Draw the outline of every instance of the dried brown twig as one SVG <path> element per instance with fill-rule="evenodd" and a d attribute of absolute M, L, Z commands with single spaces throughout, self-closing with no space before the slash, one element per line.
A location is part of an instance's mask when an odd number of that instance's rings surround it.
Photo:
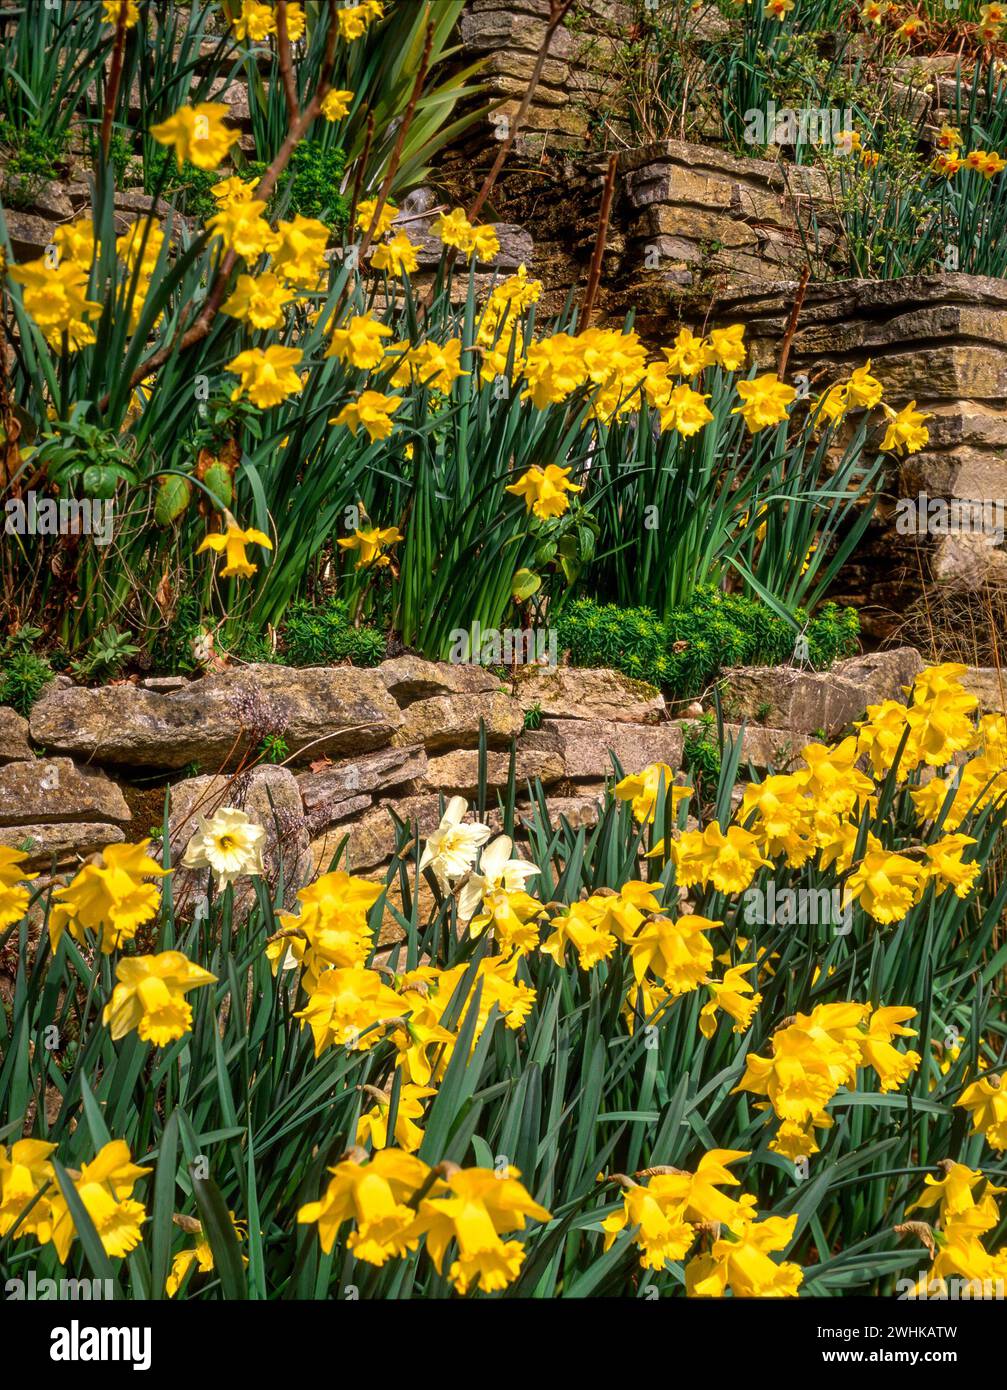
<path fill-rule="evenodd" d="M 597 294 L 600 284 L 603 258 L 606 245 L 617 171 L 618 159 L 617 154 L 611 154 L 604 185 L 597 232 L 582 309 L 582 330 L 589 328 Z"/>
<path fill-rule="evenodd" d="M 782 342 L 778 364 L 777 375 L 779 379 L 783 380 L 793 339 L 795 335 L 799 317 L 803 304 L 810 276 L 810 267 L 805 265 L 795 296 L 794 302 Z"/>
<path fill-rule="evenodd" d="M 107 164 L 111 138 L 111 131 L 118 94 L 122 76 L 128 5 L 128 0 L 121 0 L 117 17 L 111 64 L 105 93 L 103 117 L 100 136 L 100 146 L 103 164 Z"/>

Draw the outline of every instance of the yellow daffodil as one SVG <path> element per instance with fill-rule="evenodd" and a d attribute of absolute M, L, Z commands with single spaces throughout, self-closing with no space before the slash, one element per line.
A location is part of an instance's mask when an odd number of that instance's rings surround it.
<path fill-rule="evenodd" d="M 376 270 L 383 271 L 393 277 L 399 277 L 416 272 L 419 264 L 415 246 L 404 232 L 400 231 L 388 241 L 382 243 L 375 247 L 371 257 L 371 266 Z"/>
<path fill-rule="evenodd" d="M 27 856 L 24 852 L 0 844 L 0 930 L 20 921 L 28 910 L 29 892 L 22 884 L 37 877 L 37 873 L 30 873 L 22 867 Z"/>
<path fill-rule="evenodd" d="M 570 505 L 566 494 L 580 492 L 582 487 L 569 481 L 570 467 L 562 468 L 554 464 L 548 464 L 544 469 L 537 465 L 531 466 L 515 483 L 505 486 L 505 491 L 524 498 L 526 508 L 541 519 L 555 518 L 564 514 Z"/>
<path fill-rule="evenodd" d="M 338 1044 L 363 1051 L 372 1047 L 382 1038 L 381 1024 L 404 1013 L 402 998 L 383 983 L 378 972 L 360 966 L 327 968 L 309 982 L 312 986 L 306 1007 L 294 1014 L 312 1031 L 316 1058 L 328 1047 Z"/>
<path fill-rule="evenodd" d="M 416 1226 L 416 1213 L 408 1203 L 423 1186 L 430 1172 L 426 1164 L 415 1156 L 395 1148 L 383 1148 L 368 1160 L 360 1150 L 328 1170 L 332 1176 L 320 1200 L 306 1204 L 299 1209 L 297 1219 L 300 1224 L 316 1224 L 322 1251 L 327 1254 L 331 1252 L 339 1229 L 349 1220 L 356 1224 L 347 1241 L 347 1247 L 356 1258 L 377 1266 L 418 1247 L 419 1235 Z"/>
<path fill-rule="evenodd" d="M 187 162 L 205 170 L 216 169 L 239 137 L 239 132 L 225 125 L 224 121 L 231 109 L 223 102 L 201 102 L 194 106 L 183 106 L 170 118 L 150 128 L 150 134 L 159 143 L 175 150 L 179 169 Z"/>
<path fill-rule="evenodd" d="M 688 993 L 697 989 L 713 965 L 713 948 L 704 934 L 723 924 L 695 914 L 684 914 L 674 920 L 660 915 L 647 920 L 628 942 L 635 981 L 640 984 L 648 970 L 674 995 Z"/>
<path fill-rule="evenodd" d="M 337 425 L 346 425 L 355 436 L 362 427 L 373 442 L 389 438 L 393 429 L 391 415 L 399 409 L 403 402 L 401 397 L 389 396 L 377 391 L 368 390 L 361 393 L 355 400 L 348 402 L 338 414 L 328 422 Z"/>
<path fill-rule="evenodd" d="M 382 340 L 392 336 L 392 329 L 367 315 L 352 315 L 344 326 L 336 329 L 332 332 L 326 357 L 335 357 L 359 369 L 372 369 L 382 361 L 385 351 Z"/>
<path fill-rule="evenodd" d="M 0 1144 L 0 1237 L 6 1236 L 16 1224 L 20 1235 L 37 1235 L 41 1245 L 49 1239 L 52 1216 L 52 1197 L 58 1193 L 54 1171 L 49 1160 L 56 1148 L 56 1144 L 30 1139 L 15 1140 L 9 1151 Z M 42 1193 L 48 1183 L 48 1193 Z"/>
<path fill-rule="evenodd" d="M 787 420 L 787 408 L 797 396 L 795 389 L 771 374 L 765 374 L 750 381 L 742 381 L 737 384 L 737 392 L 744 404 L 732 410 L 732 414 L 742 414 L 750 433 L 754 434 L 762 429 Z"/>
<path fill-rule="evenodd" d="M 114 1140 L 104 1145 L 92 1162 L 83 1165 L 78 1176 L 72 1175 L 75 1189 L 91 1220 L 107 1255 L 117 1258 L 124 1257 L 141 1242 L 141 1225 L 147 1219 L 144 1205 L 130 1196 L 137 1180 L 151 1172 L 150 1168 L 132 1164 L 129 1147 L 121 1140 Z M 65 1264 L 72 1243 L 77 1233 L 68 1205 L 61 1193 L 52 1199 L 53 1217 L 50 1238 L 60 1262 Z"/>
<path fill-rule="evenodd" d="M 321 103 L 321 113 L 327 121 L 334 122 L 345 118 L 349 113 L 350 105 L 354 97 L 354 91 L 331 89 L 326 94 Z"/>
<path fill-rule="evenodd" d="M 895 453 L 899 455 L 915 453 L 924 448 L 929 440 L 929 432 L 924 423 L 930 416 L 915 409 L 916 404 L 914 400 L 897 412 L 886 404 L 882 405 L 889 423 L 881 445 L 883 451 Z"/>
<path fill-rule="evenodd" d="M 22 287 L 22 300 L 26 311 L 39 327 L 49 345 L 61 353 L 65 334 L 68 350 L 75 351 L 94 342 L 94 332 L 87 321 L 101 312 L 101 303 L 87 299 L 88 269 L 75 261 L 65 258 L 55 265 L 45 257 L 20 265 L 11 265 L 6 269 L 9 279 Z"/>
<path fill-rule="evenodd" d="M 355 568 L 386 567 L 391 564 L 391 557 L 384 553 L 385 549 L 399 543 L 405 538 L 396 526 L 384 528 L 374 527 L 357 529 L 350 538 L 338 538 L 337 544 L 343 549 L 360 552 Z"/>
<path fill-rule="evenodd" d="M 464 1295 L 474 1281 L 484 1293 L 500 1292 L 517 1277 L 524 1259 L 524 1248 L 519 1241 L 500 1239 L 507 1232 L 524 1230 L 528 1218 L 541 1222 L 551 1221 L 551 1214 L 531 1197 L 519 1180 L 518 1170 L 511 1166 L 503 1174 L 495 1169 L 474 1168 L 453 1170 L 420 1204 L 414 1230 L 426 1234 L 426 1248 L 439 1274 L 443 1269 L 448 1246 L 455 1242 L 456 1257 L 446 1272 L 456 1291 Z"/>
<path fill-rule="evenodd" d="M 103 15 L 102 20 L 103 24 L 117 27 L 121 20 L 124 28 L 128 30 L 136 25 L 139 19 L 139 11 L 137 0 L 102 0 Z"/>
<path fill-rule="evenodd" d="M 901 921 L 921 896 L 926 878 L 922 865 L 904 855 L 883 850 L 877 850 L 867 854 L 847 880 L 846 889 L 846 901 L 859 901 L 866 912 L 877 922 L 887 924 Z"/>
<path fill-rule="evenodd" d="M 86 930 L 95 934 L 102 952 L 108 954 L 133 938 L 138 928 L 156 915 L 160 904 L 160 894 L 156 885 L 146 880 L 163 876 L 168 873 L 146 853 L 151 842 L 148 838 L 136 844 L 112 844 L 103 849 L 99 862 L 86 863 L 66 887 L 55 889 L 49 919 L 50 942 L 54 953 L 65 929 L 81 946 L 86 944 Z"/>
<path fill-rule="evenodd" d="M 294 299 L 293 291 L 271 272 L 265 272 L 255 277 L 248 275 L 240 275 L 230 297 L 221 307 L 221 312 L 249 323 L 253 328 L 261 330 L 281 327 L 284 321 L 284 307 Z"/>
<path fill-rule="evenodd" d="M 207 220 L 206 227 L 215 236 L 220 238 L 227 250 L 251 262 L 277 245 L 277 238 L 262 214 L 266 205 L 261 199 L 254 199 L 239 201 L 225 201 L 218 212 Z"/>
<path fill-rule="evenodd" d="M 673 817 L 677 812 L 679 804 L 693 793 L 691 787 L 674 785 L 674 773 L 668 764 L 658 762 L 647 766 L 638 773 L 624 777 L 615 785 L 614 794 L 617 800 L 630 801 L 635 819 L 640 822 L 653 823 L 659 790 L 663 784 L 666 799 L 670 804 Z"/>
<path fill-rule="evenodd" d="M 340 36 L 344 41 L 352 43 L 364 35 L 369 24 L 383 15 L 383 5 L 377 0 L 364 0 L 364 3 L 345 8 L 340 8 L 335 12 Z"/>
<path fill-rule="evenodd" d="M 135 956 L 121 959 L 116 966 L 117 984 L 101 1019 L 108 1026 L 113 1040 L 118 1040 L 135 1029 L 141 1040 L 163 1047 L 186 1034 L 191 1029 L 192 1009 L 183 996 L 191 989 L 214 983 L 217 977 L 191 962 L 180 951 L 167 951 L 159 954 Z"/>
<path fill-rule="evenodd" d="M 378 202 L 378 198 L 368 198 L 360 201 L 357 206 L 355 221 L 358 228 L 365 233 L 370 232 L 375 239 L 384 237 L 390 229 L 394 222 L 399 210 L 393 202 L 386 200 L 382 206 L 380 215 L 375 224 L 375 218 Z"/>
<path fill-rule="evenodd" d="M 670 854 L 676 868 L 676 881 L 683 886 L 712 884 L 718 891 L 728 893 L 740 892 L 747 888 L 759 866 L 768 866 L 770 862 L 761 855 L 755 835 L 737 825 L 730 825 L 725 836 L 716 821 L 707 825 L 704 830 L 687 831 L 677 840 L 671 841 Z"/>
<path fill-rule="evenodd" d="M 303 382 L 295 370 L 302 360 L 302 349 L 273 344 L 265 348 L 246 349 L 226 364 L 226 370 L 239 375 L 240 381 L 231 394 L 232 402 L 246 396 L 260 409 L 271 408 L 303 390 Z"/>
<path fill-rule="evenodd" d="M 176 1215 L 175 1221 L 192 1234 L 199 1236 L 195 1247 L 177 1252 L 173 1258 L 170 1272 L 166 1281 L 165 1292 L 169 1298 L 174 1297 L 193 1267 L 201 1274 L 211 1273 L 215 1267 L 213 1251 L 200 1223 L 193 1218 L 183 1218 Z M 237 1220 L 234 1211 L 228 1212 L 237 1240 L 244 1240 L 248 1234 L 245 1224 Z M 243 1264 L 248 1264 L 248 1257 L 242 1255 Z"/>
<path fill-rule="evenodd" d="M 419 1148 L 423 1138 L 422 1128 L 415 1122 L 423 1117 L 424 1101 L 430 1096 L 436 1094 L 436 1088 L 407 1083 L 402 1085 L 397 1102 L 394 1135 L 390 1137 L 388 1127 L 391 1108 L 391 1096 L 383 1098 L 361 1116 L 357 1125 L 356 1142 L 361 1145 L 369 1143 L 375 1151 L 388 1147 L 390 1139 L 406 1153 L 413 1153 Z"/>
<path fill-rule="evenodd" d="M 245 547 L 251 544 L 257 544 L 268 550 L 273 550 L 272 542 L 266 534 L 253 528 L 241 529 L 228 514 L 225 532 L 208 534 L 197 548 L 196 555 L 208 550 L 225 553 L 226 562 L 220 573 L 221 577 L 251 578 L 257 571 L 258 567 L 248 560 Z"/>
<path fill-rule="evenodd" d="M 275 12 L 271 5 L 263 3 L 259 0 L 242 0 L 241 11 L 233 21 L 233 31 L 236 38 L 243 41 L 260 42 L 277 32 Z"/>
<path fill-rule="evenodd" d="M 296 214 L 293 220 L 279 220 L 275 235 L 268 247 L 272 253 L 272 270 L 293 285 L 308 288 L 316 288 L 325 272 L 327 247 L 330 235 L 329 228 L 321 221 Z"/>
<path fill-rule="evenodd" d="M 1007 1090 L 998 1074 L 982 1077 L 968 1086 L 954 1104 L 969 1111 L 972 1121 L 972 1133 L 982 1133 L 991 1147 L 999 1152 L 1007 1149 Z"/>
<path fill-rule="evenodd" d="M 714 420 L 714 416 L 707 406 L 706 401 L 709 397 L 693 390 L 682 382 L 668 393 L 667 399 L 660 411 L 660 423 L 662 431 L 675 430 L 685 439 L 697 433 L 707 424 Z"/>
<path fill-rule="evenodd" d="M 699 1027 L 704 1037 L 712 1037 L 716 1030 L 716 1013 L 721 1009 L 734 1019 L 734 1033 L 744 1033 L 749 1028 L 762 997 L 761 993 L 757 993 L 753 984 L 744 978 L 745 974 L 755 968 L 755 961 L 729 968 L 721 981 L 709 979 L 704 982 L 711 996 L 700 1012 Z"/>

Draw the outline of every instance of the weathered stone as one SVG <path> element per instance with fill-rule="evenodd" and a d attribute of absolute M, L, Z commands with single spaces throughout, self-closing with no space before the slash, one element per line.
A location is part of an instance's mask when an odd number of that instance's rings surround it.
<path fill-rule="evenodd" d="M 21 262 L 40 258 L 45 252 L 47 246 L 51 245 L 55 227 L 53 223 L 37 215 L 5 208 L 4 216 L 15 260 Z"/>
<path fill-rule="evenodd" d="M 745 725 L 742 734 L 742 726 L 724 723 L 725 737 L 735 739 L 742 736 L 742 746 L 738 770 L 743 772 L 749 764 L 762 773 L 771 767 L 777 772 L 788 772 L 799 758 L 802 747 L 809 741 L 808 736 L 796 735 L 790 729 L 777 729 L 754 724 Z"/>
<path fill-rule="evenodd" d="M 390 814 L 391 810 L 409 826 L 411 835 L 428 836 L 440 822 L 440 798 L 434 794 L 412 796 L 392 803 L 383 803 L 357 820 L 328 830 L 311 842 L 311 851 L 317 871 L 324 872 L 344 837 L 348 835 L 347 849 L 350 870 L 355 873 L 375 868 L 389 860 L 395 852 L 399 833 Z"/>
<path fill-rule="evenodd" d="M 14 709 L 8 706 L 0 706 L 0 762 L 29 759 L 34 756 L 28 742 L 28 721 Z"/>
<path fill-rule="evenodd" d="M 427 766 L 427 758 L 423 747 L 415 748 L 392 748 L 335 762 L 317 772 L 308 771 L 298 774 L 297 780 L 305 809 L 311 818 L 313 827 L 320 829 L 331 820 L 344 819 L 355 812 L 345 809 L 349 801 L 360 802 L 362 793 L 369 794 L 384 788 L 398 785 L 423 776 Z M 363 809 L 359 803 L 353 810 Z M 369 804 L 368 795 L 362 804 Z"/>
<path fill-rule="evenodd" d="M 361 752 L 385 745 L 403 720 L 397 705 L 374 671 L 346 667 L 288 668 L 264 664 L 211 674 L 169 695 L 121 684 L 93 690 L 78 686 L 47 691 L 32 709 L 30 724 L 33 740 L 48 748 L 68 751 L 112 765 L 181 768 L 191 763 L 217 770 L 254 751 L 266 734 L 282 734 L 292 755 L 308 760 L 324 754 Z"/>
<path fill-rule="evenodd" d="M 641 220 L 640 232 L 648 238 L 661 234 L 670 234 L 698 243 L 702 241 L 716 242 L 727 248 L 759 245 L 759 237 L 753 229 L 727 214 L 722 216 L 689 208 L 675 206 L 655 205 Z"/>
<path fill-rule="evenodd" d="M 118 211 L 132 213 L 140 217 L 147 217 L 153 214 L 156 218 L 164 220 L 170 212 L 170 204 L 163 198 L 156 199 L 138 190 L 118 190 L 114 196 L 114 208 Z"/>
<path fill-rule="evenodd" d="M 107 845 L 124 842 L 125 836 L 121 827 L 107 823 L 81 822 L 63 822 L 0 826 L 0 844 L 28 852 L 28 869 L 36 869 L 54 862 L 58 865 L 77 861 L 102 850 Z"/>
<path fill-rule="evenodd" d="M 226 119 L 245 126 L 249 125 L 251 120 L 249 93 L 247 85 L 240 81 L 233 81 L 223 78 L 211 82 L 207 100 L 228 104 L 229 111 Z"/>
<path fill-rule="evenodd" d="M 29 822 L 115 821 L 124 823 L 130 820 L 130 811 L 119 787 L 99 770 L 75 765 L 70 758 L 56 757 L 10 762 L 0 767 L 0 824 L 8 825 Z"/>
<path fill-rule="evenodd" d="M 420 657 L 407 654 L 384 662 L 375 668 L 376 673 L 400 705 L 406 705 L 416 700 L 449 693 L 484 693 L 500 689 L 500 681 L 481 666 L 428 661 Z"/>
<path fill-rule="evenodd" d="M 1007 712 L 1007 674 L 995 667 L 969 667 L 962 679 L 963 686 L 979 699 L 980 710 L 985 713 L 1000 713 Z"/>
<path fill-rule="evenodd" d="M 64 186 L 55 181 L 45 181 L 30 190 L 30 209 L 39 215 L 55 222 L 63 222 L 73 217 L 73 208 Z"/>
<path fill-rule="evenodd" d="M 424 779 L 429 788 L 446 793 L 475 796 L 479 783 L 479 754 L 477 749 L 453 751 L 430 759 Z M 522 786 L 525 782 L 538 780 L 547 785 L 561 781 L 566 774 L 562 755 L 557 751 L 528 749 L 519 744 L 515 756 L 515 775 L 518 786 Z M 506 753 L 488 751 L 486 759 L 486 785 L 493 789 L 507 787 L 511 757 Z"/>
<path fill-rule="evenodd" d="M 444 749 L 474 746 L 478 744 L 481 721 L 485 724 L 487 740 L 492 745 L 500 745 L 519 733 L 523 727 L 523 717 L 520 704 L 507 694 L 498 690 L 481 694 L 448 694 L 419 700 L 407 706 L 402 716 L 402 724 L 393 737 L 394 746 L 401 747 L 421 744 L 430 752 Z"/>
<path fill-rule="evenodd" d="M 173 863 L 177 864 L 202 818 L 209 819 L 224 806 L 243 810 L 255 824 L 264 827 L 263 862 L 271 895 L 275 893 L 282 870 L 284 906 L 293 907 L 297 891 L 311 879 L 313 866 L 306 823 L 296 779 L 288 769 L 263 763 L 233 778 L 222 776 L 200 776 L 177 783 L 170 789 L 169 832 Z M 198 898 L 206 892 L 208 871 L 176 868 L 172 880 L 173 899 L 180 912 L 190 911 Z M 234 884 L 235 915 L 245 917 L 256 899 L 252 879 L 240 878 Z"/>
<path fill-rule="evenodd" d="M 564 819 L 573 830 L 583 827 L 590 828 L 597 824 L 604 801 L 604 783 L 594 789 L 584 788 L 572 796 L 551 796 L 546 801 L 551 825 L 556 829 Z M 539 823 L 540 815 L 538 806 L 525 803 L 518 811 L 517 820 L 523 827 Z"/>
<path fill-rule="evenodd" d="M 538 731 L 523 735 L 522 746 L 540 748 L 555 748 L 562 757 L 567 777 L 573 780 L 594 779 L 613 771 L 609 754 L 613 753 L 627 775 L 639 771 L 650 763 L 665 762 L 675 771 L 680 767 L 683 747 L 682 731 L 678 724 L 639 725 L 609 720 L 568 720 L 546 719 Z"/>
<path fill-rule="evenodd" d="M 517 697 L 523 710 L 538 709 L 544 716 L 563 719 L 601 720 L 622 723 L 655 723 L 662 717 L 665 707 L 664 699 L 654 686 L 610 670 L 567 667 L 547 668 L 528 666 L 519 669 L 517 675 Z"/>
<path fill-rule="evenodd" d="M 88 184 L 82 180 L 72 179 L 64 185 L 64 189 L 74 214 L 81 213 L 91 206 L 91 190 Z"/>
<path fill-rule="evenodd" d="M 320 830 L 324 830 L 332 826 L 341 824 L 352 819 L 373 806 L 373 797 L 368 793 L 345 793 L 341 795 L 336 795 L 316 811 L 307 815 L 309 833 L 314 834 Z"/>
<path fill-rule="evenodd" d="M 986 583 L 1002 583 L 1007 577 L 1007 554 L 997 549 L 994 537 L 962 534 L 943 538 L 936 545 L 930 566 L 932 576 L 938 583 L 949 582 L 978 591 Z"/>
<path fill-rule="evenodd" d="M 838 230 L 826 181 L 818 170 L 803 166 L 783 167 L 779 161 L 738 157 L 705 145 L 671 141 L 625 151 L 619 159 L 632 220 L 629 234 L 636 243 L 659 247 L 663 255 L 684 265 L 701 264 L 712 270 L 728 271 L 731 279 L 754 276 L 768 279 L 779 264 L 802 266 L 807 258 L 805 243 L 813 235 L 819 256 L 825 256 L 835 243 Z"/>
<path fill-rule="evenodd" d="M 791 731 L 797 736 L 819 731 L 832 738 L 863 715 L 867 706 L 888 699 L 904 699 L 904 689 L 924 666 L 918 652 L 909 646 L 837 662 L 829 672 L 818 672 L 786 667 L 738 667 L 724 672 L 724 706 L 733 718 L 766 723 L 769 727 Z"/>
<path fill-rule="evenodd" d="M 144 678 L 140 683 L 142 688 L 160 693 L 170 693 L 183 689 L 189 683 L 186 677 L 165 675 Z"/>

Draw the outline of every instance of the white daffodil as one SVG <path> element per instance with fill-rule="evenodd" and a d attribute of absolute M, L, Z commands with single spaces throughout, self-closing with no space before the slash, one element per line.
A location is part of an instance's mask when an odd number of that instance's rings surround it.
<path fill-rule="evenodd" d="M 450 880 L 459 878 L 473 866 L 478 849 L 490 838 L 490 827 L 478 822 L 463 825 L 462 818 L 467 813 L 467 801 L 457 795 L 449 801 L 440 824 L 426 842 L 420 862 L 420 870 L 431 867 L 443 892 L 448 890 Z"/>
<path fill-rule="evenodd" d="M 482 854 L 479 871 L 470 874 L 459 895 L 459 919 L 465 923 L 473 917 L 482 903 L 493 893 L 523 891 L 527 880 L 539 874 L 538 868 L 524 860 L 510 857 L 513 847 L 511 839 L 506 836 L 499 836 L 485 847 Z"/>
<path fill-rule="evenodd" d="M 262 860 L 262 843 L 265 837 L 265 829 L 250 820 L 246 813 L 236 808 L 223 807 L 210 818 L 200 818 L 199 826 L 186 847 L 181 863 L 184 868 L 211 868 L 217 876 L 219 887 L 224 888 L 241 875 L 262 875 L 264 871 Z"/>

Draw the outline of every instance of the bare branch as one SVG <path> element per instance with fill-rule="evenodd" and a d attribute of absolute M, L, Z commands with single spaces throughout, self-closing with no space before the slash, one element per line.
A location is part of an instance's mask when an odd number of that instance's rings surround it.
<path fill-rule="evenodd" d="M 572 0 L 551 0 L 550 15 L 530 79 L 517 112 L 510 126 L 507 138 L 502 142 L 495 159 L 468 213 L 468 221 L 474 222 L 488 199 L 529 110 L 543 72 L 554 35 L 572 5 Z"/>
<path fill-rule="evenodd" d="M 289 118 L 292 122 L 297 118 L 299 111 L 299 103 L 291 56 L 291 49 L 288 29 L 287 0 L 277 0 L 276 11 L 277 44 L 279 69 Z"/>
<path fill-rule="evenodd" d="M 100 145 L 103 162 L 107 164 L 111 137 L 111 132 L 115 107 L 121 82 L 128 10 L 128 0 L 120 0 L 120 6 L 118 11 L 111 64 L 105 92 L 104 107 L 100 138 Z"/>
<path fill-rule="evenodd" d="M 394 148 L 378 194 L 374 212 L 358 254 L 358 259 L 361 266 L 372 243 L 381 212 L 387 201 L 398 169 L 406 137 L 414 117 L 416 108 L 425 82 L 431 54 L 434 34 L 433 24 L 428 23 L 422 57 L 408 105 L 399 128 Z"/>
<path fill-rule="evenodd" d="M 805 265 L 795 297 L 793 306 L 782 342 L 777 371 L 778 378 L 782 380 L 786 369 L 792 344 L 810 276 L 810 267 Z"/>
<path fill-rule="evenodd" d="M 602 265 L 607 239 L 617 171 L 618 157 L 614 152 L 610 157 L 602 197 L 598 227 L 582 309 L 582 330 L 588 330 L 601 279 Z"/>

